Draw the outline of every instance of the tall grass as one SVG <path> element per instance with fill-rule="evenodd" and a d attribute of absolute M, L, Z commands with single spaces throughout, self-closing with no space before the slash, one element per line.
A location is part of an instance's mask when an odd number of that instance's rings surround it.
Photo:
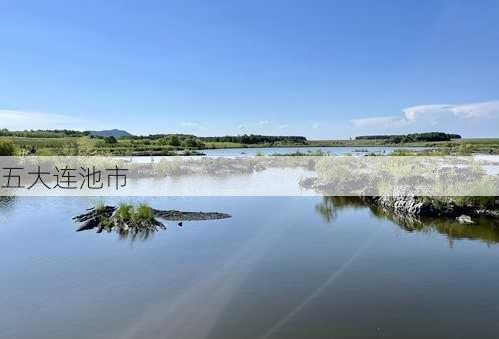
<path fill-rule="evenodd" d="M 116 210 L 116 214 L 117 218 L 124 222 L 130 221 L 132 219 L 133 213 L 133 207 L 131 204 L 127 203 L 120 203 L 118 209 Z"/>
<path fill-rule="evenodd" d="M 118 208 L 115 213 L 116 217 L 123 222 L 127 222 L 131 221 L 135 223 L 146 222 L 150 222 L 154 220 L 154 216 L 152 208 L 148 204 L 144 203 L 138 204 L 140 205 L 134 206 L 129 203 L 120 203 Z"/>
<path fill-rule="evenodd" d="M 135 209 L 133 215 L 133 220 L 136 222 L 142 222 L 144 221 L 149 222 L 154 220 L 154 217 L 153 212 L 151 207 L 144 203 L 140 203 Z"/>

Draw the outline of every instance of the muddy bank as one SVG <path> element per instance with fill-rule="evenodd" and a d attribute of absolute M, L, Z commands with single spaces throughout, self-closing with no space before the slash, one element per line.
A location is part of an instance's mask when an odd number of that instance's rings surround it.
<path fill-rule="evenodd" d="M 417 216 L 430 217 L 444 216 L 445 217 L 459 217 L 465 215 L 478 217 L 479 216 L 486 216 L 499 218 L 499 202 L 498 197 L 430 197 L 408 196 L 376 196 L 372 197 L 363 197 L 367 202 L 392 211 L 396 214 L 405 214 Z"/>
<path fill-rule="evenodd" d="M 155 217 L 161 218 L 165 220 L 176 221 L 192 221 L 213 220 L 230 218 L 232 216 L 226 213 L 212 212 L 189 212 L 174 210 L 162 210 L 152 209 L 153 213 Z"/>

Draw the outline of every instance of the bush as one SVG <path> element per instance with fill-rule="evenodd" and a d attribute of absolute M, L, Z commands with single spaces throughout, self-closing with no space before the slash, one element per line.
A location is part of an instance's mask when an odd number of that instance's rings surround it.
<path fill-rule="evenodd" d="M 474 146 L 472 144 L 466 143 L 464 143 L 460 145 L 458 149 L 458 153 L 462 155 L 467 155 L 472 154 L 474 150 Z"/>
<path fill-rule="evenodd" d="M 203 148 L 205 144 L 193 138 L 188 138 L 182 141 L 182 147 L 187 148 Z"/>
<path fill-rule="evenodd" d="M 12 156 L 16 155 L 16 148 L 14 144 L 10 141 L 4 140 L 0 140 L 0 156 Z"/>
<path fill-rule="evenodd" d="M 118 141 L 117 140 L 114 136 L 107 136 L 109 137 L 105 137 L 104 140 L 106 144 L 117 144 Z"/>
<path fill-rule="evenodd" d="M 172 135 L 167 138 L 167 140 L 168 144 L 172 146 L 177 147 L 181 145 L 181 143 L 179 137 L 176 135 Z"/>

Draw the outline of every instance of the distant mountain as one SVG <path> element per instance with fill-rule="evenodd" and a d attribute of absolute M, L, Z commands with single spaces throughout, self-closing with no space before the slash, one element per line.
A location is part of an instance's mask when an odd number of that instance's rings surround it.
<path fill-rule="evenodd" d="M 116 138 L 127 136 L 131 136 L 133 135 L 124 130 L 113 129 L 111 130 L 91 131 L 88 132 L 92 136 L 103 137 L 107 137 L 112 136 Z"/>

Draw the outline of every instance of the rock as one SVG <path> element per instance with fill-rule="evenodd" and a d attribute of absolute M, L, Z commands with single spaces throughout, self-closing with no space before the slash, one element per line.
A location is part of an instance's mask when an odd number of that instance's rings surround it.
<path fill-rule="evenodd" d="M 474 224 L 470 216 L 464 215 L 460 215 L 462 216 L 456 217 L 456 220 L 461 224 Z"/>
<path fill-rule="evenodd" d="M 437 212 L 431 204 L 423 199 L 412 195 L 410 186 L 400 186 L 385 195 L 377 197 L 374 201 L 376 204 L 397 214 L 407 214 L 415 216 L 428 216 L 433 215 Z"/>
<path fill-rule="evenodd" d="M 213 220 L 230 218 L 232 216 L 226 213 L 212 212 L 187 212 L 175 210 L 161 210 L 153 209 L 153 213 L 155 217 L 161 218 L 165 220 L 176 221 L 184 221 L 207 220 Z"/>

